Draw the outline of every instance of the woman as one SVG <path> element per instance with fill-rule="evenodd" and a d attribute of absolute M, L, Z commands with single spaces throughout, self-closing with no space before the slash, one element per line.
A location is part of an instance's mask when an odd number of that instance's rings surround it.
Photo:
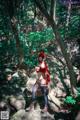
<path fill-rule="evenodd" d="M 37 71 L 38 78 L 35 84 L 32 89 L 32 103 L 31 108 L 33 108 L 36 98 L 36 95 L 37 89 L 41 89 L 42 92 L 44 96 L 44 103 L 45 103 L 44 107 L 43 112 L 47 111 L 48 107 L 48 95 L 47 97 L 48 92 L 48 88 L 50 81 L 50 75 L 48 67 L 45 61 L 46 57 L 45 53 L 43 52 L 45 51 L 41 51 L 39 54 L 38 58 L 39 64 L 37 68 L 36 66 L 36 73 Z"/>

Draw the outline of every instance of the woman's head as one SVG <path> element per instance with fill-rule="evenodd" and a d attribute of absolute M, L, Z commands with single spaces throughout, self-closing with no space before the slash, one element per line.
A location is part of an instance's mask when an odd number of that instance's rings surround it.
<path fill-rule="evenodd" d="M 46 56 L 44 52 L 45 51 L 41 51 L 38 56 L 39 63 L 40 62 L 42 62 L 45 58 L 46 60 Z"/>

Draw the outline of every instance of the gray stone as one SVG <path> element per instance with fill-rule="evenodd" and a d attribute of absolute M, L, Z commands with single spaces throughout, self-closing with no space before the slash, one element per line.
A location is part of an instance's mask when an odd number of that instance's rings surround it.
<path fill-rule="evenodd" d="M 80 120 L 80 111 L 79 111 L 75 119 L 76 120 Z"/>
<path fill-rule="evenodd" d="M 35 110 L 34 109 L 28 112 L 25 112 L 25 110 L 20 110 L 13 115 L 11 119 L 12 120 L 41 120 L 41 113 L 39 109 Z"/>
<path fill-rule="evenodd" d="M 35 83 L 37 79 L 37 75 L 36 72 L 32 72 L 34 73 L 31 73 L 30 79 L 29 77 L 28 80 L 26 84 L 26 89 L 31 92 L 32 92 L 32 87 Z"/>
<path fill-rule="evenodd" d="M 48 95 L 49 103 L 50 107 L 53 111 L 58 112 L 60 107 L 61 107 L 62 103 L 59 99 L 55 97 L 54 92 L 54 90 L 51 90 Z"/>
<path fill-rule="evenodd" d="M 33 110 L 29 112 L 28 111 L 27 120 L 41 120 L 41 115 L 40 110 Z"/>
<path fill-rule="evenodd" d="M 12 96 L 9 98 L 10 102 L 10 104 L 18 110 L 23 109 L 25 108 L 26 102 L 23 96 L 21 95 L 17 96 Z"/>
<path fill-rule="evenodd" d="M 28 120 L 26 118 L 26 114 L 25 110 L 20 110 L 17 112 L 12 116 L 10 120 Z"/>

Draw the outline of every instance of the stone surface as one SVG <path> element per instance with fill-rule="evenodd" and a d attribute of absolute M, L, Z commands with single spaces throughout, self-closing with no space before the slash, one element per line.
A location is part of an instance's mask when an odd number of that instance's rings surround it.
<path fill-rule="evenodd" d="M 26 118 L 26 114 L 25 110 L 20 110 L 14 114 L 11 118 L 11 120 L 28 120 Z"/>
<path fill-rule="evenodd" d="M 55 90 L 51 90 L 48 95 L 49 102 L 50 108 L 54 111 L 58 112 L 61 107 L 62 103 L 58 98 L 56 98 L 54 94 L 55 94 L 54 91 Z"/>
<path fill-rule="evenodd" d="M 52 115 L 47 112 L 43 113 L 41 113 L 41 111 L 38 105 L 36 108 L 31 110 L 31 111 L 26 112 L 25 110 L 20 110 L 14 114 L 10 120 L 47 120 L 45 119 L 50 120 L 56 120 L 54 118 L 54 114 Z"/>
<path fill-rule="evenodd" d="M 75 119 L 76 120 L 80 120 L 80 111 L 79 111 Z"/>
<path fill-rule="evenodd" d="M 37 75 L 36 72 L 32 72 L 34 73 L 31 73 L 30 79 L 29 77 L 28 80 L 26 84 L 26 87 L 28 91 L 32 92 L 32 87 L 35 83 L 37 79 Z"/>
<path fill-rule="evenodd" d="M 21 95 L 17 96 L 12 96 L 9 98 L 10 104 L 18 110 L 23 109 L 25 108 L 26 102 L 23 96 Z"/>

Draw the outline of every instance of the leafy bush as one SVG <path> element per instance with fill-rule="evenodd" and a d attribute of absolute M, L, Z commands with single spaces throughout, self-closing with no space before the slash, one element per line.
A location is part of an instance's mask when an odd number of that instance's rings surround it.
<path fill-rule="evenodd" d="M 74 98 L 71 96 L 67 96 L 64 101 L 64 103 L 68 109 L 70 109 L 73 113 L 73 111 L 77 111 L 80 110 L 80 95 L 78 94 L 79 95 L 75 98 Z"/>
<path fill-rule="evenodd" d="M 71 96 L 67 96 L 64 101 L 66 104 L 71 104 L 72 105 L 76 104 L 76 100 Z"/>

